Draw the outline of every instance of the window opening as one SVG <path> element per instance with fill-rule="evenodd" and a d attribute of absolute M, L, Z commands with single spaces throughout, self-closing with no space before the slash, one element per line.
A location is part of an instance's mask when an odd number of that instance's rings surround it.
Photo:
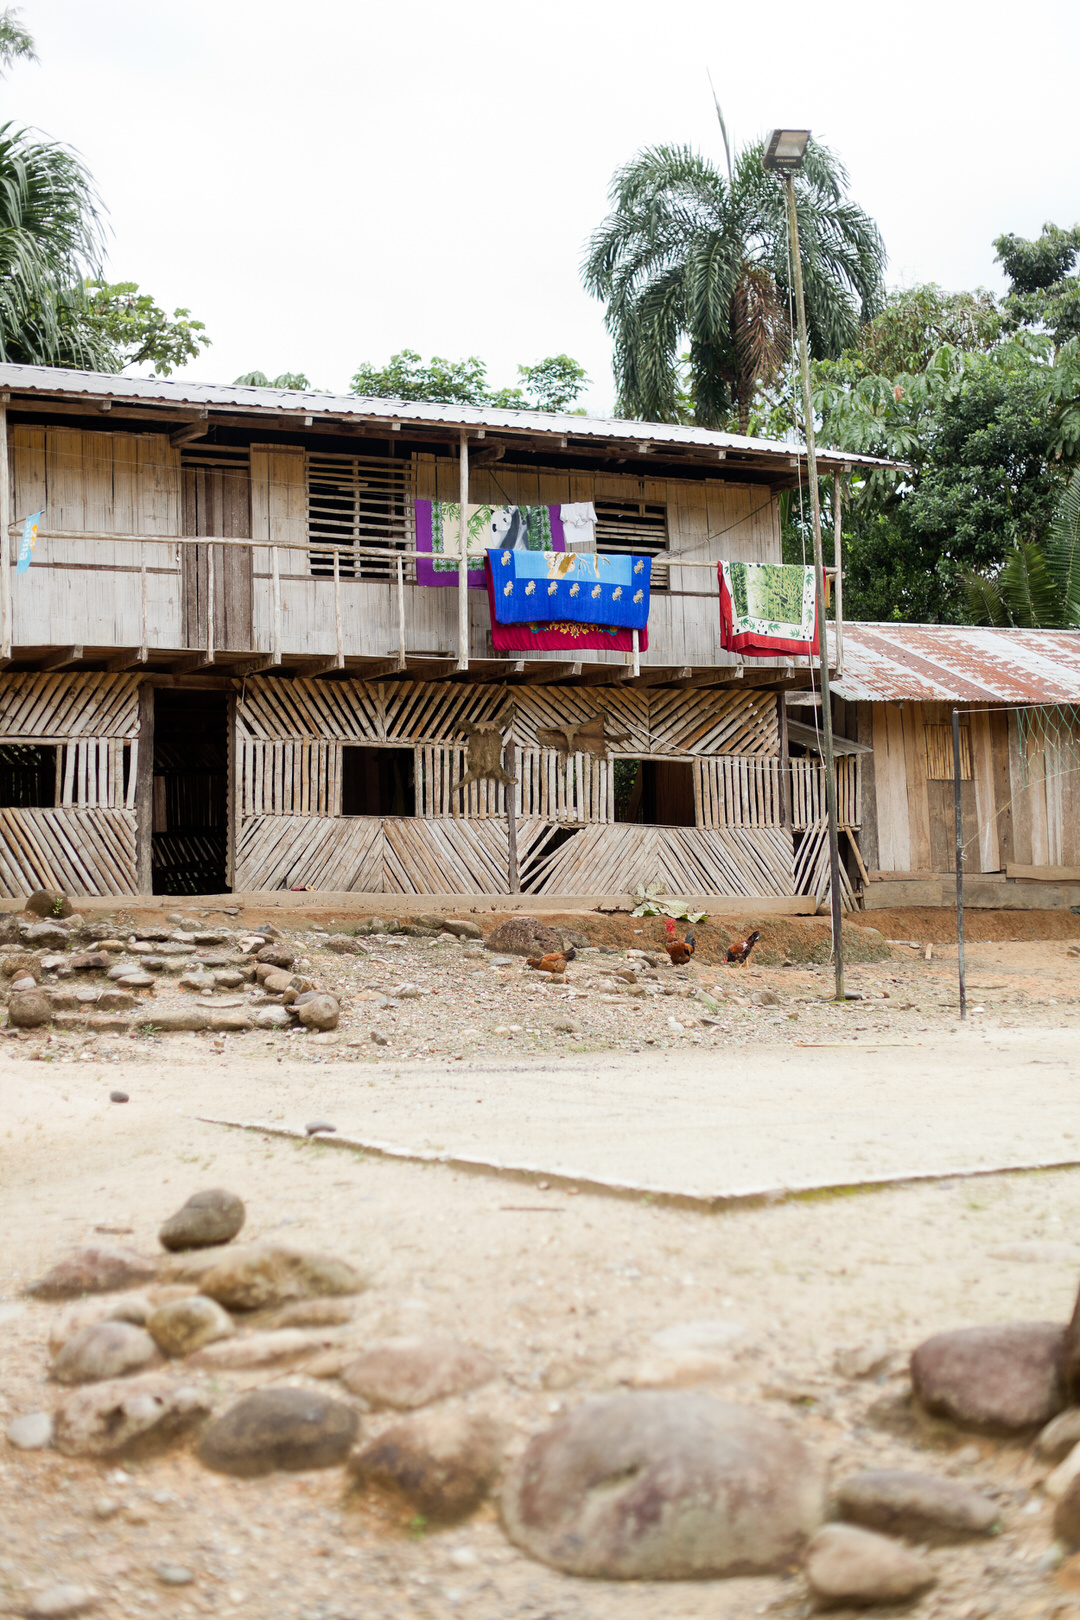
<path fill-rule="evenodd" d="M 658 560 L 668 549 L 667 505 L 628 500 L 596 500 L 594 504 L 597 516 L 596 529 L 597 550 L 602 554 L 633 552 L 640 555 L 648 555 L 654 558 L 651 576 L 651 589 L 665 591 L 668 587 L 668 568 Z"/>
<path fill-rule="evenodd" d="M 616 761 L 615 820 L 650 826 L 696 826 L 693 762 L 645 759 L 634 761 Z M 637 768 L 632 772 L 628 769 L 620 770 L 620 766 Z"/>
<path fill-rule="evenodd" d="M 383 579 L 397 577 L 393 553 L 412 544 L 414 532 L 412 459 L 368 458 L 311 451 L 308 456 L 307 486 L 309 543 L 323 542 L 339 551 L 339 573 L 342 578 Z M 310 552 L 310 573 L 315 577 L 332 577 L 334 572 L 334 549 Z M 357 556 L 356 547 L 376 548 L 386 556 Z"/>
<path fill-rule="evenodd" d="M 57 747 L 52 745 L 2 744 L 0 748 L 0 807 L 10 808 L 53 807 L 57 801 L 56 785 Z"/>
<path fill-rule="evenodd" d="M 414 817 L 416 813 L 416 785 L 415 756 L 413 748 L 379 748 L 364 746 L 347 746 L 342 748 L 342 816 Z"/>

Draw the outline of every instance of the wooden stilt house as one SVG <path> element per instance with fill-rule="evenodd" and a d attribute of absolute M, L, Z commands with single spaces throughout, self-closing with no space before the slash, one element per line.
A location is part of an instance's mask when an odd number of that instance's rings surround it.
<path fill-rule="evenodd" d="M 779 495 L 806 474 L 790 446 L 676 426 L 114 377 L 0 365 L 0 486 L 9 501 L 0 552 L 0 894 L 54 885 L 75 894 L 210 893 L 298 888 L 362 894 L 611 894 L 662 882 L 671 893 L 757 898 L 800 910 L 797 850 L 821 796 L 810 777 L 790 790 L 783 693 L 809 680 L 796 659 L 744 660 L 720 650 L 716 560 L 780 561 Z M 651 554 L 653 585 L 647 652 L 495 653 L 485 592 L 431 587 L 418 579 L 416 501 L 462 501 L 467 504 L 592 503 L 596 550 Z M 476 734 L 495 729 L 514 749 L 513 787 L 484 775 L 461 787 Z M 25 518 L 41 513 L 31 567 L 15 568 Z M 822 472 L 835 474 L 858 459 L 821 454 Z"/>

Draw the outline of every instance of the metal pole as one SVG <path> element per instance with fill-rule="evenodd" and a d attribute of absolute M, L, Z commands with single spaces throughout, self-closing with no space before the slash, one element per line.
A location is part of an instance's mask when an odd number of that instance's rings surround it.
<path fill-rule="evenodd" d="M 964 921 L 964 900 L 963 841 L 961 784 L 960 714 L 955 707 L 952 714 L 952 728 L 954 771 L 955 856 L 956 862 L 956 901 L 960 1017 L 963 1022 L 967 1017 Z"/>
<path fill-rule="evenodd" d="M 516 783 L 505 783 L 504 788 L 507 816 L 508 844 L 508 883 L 509 893 L 516 894 L 520 892 L 518 863 L 516 801 Z M 504 768 L 509 777 L 516 777 L 516 742 L 512 731 L 505 745 Z"/>
<path fill-rule="evenodd" d="M 835 969 L 835 1000 L 845 1001 L 842 920 L 836 790 L 825 609 L 824 573 L 820 503 L 810 387 L 807 334 L 794 179 L 789 172 L 784 176 L 791 241 L 798 322 L 807 463 L 811 497 L 816 591 L 816 615 L 818 627 L 823 740 L 830 855 L 832 925 Z"/>
<path fill-rule="evenodd" d="M 843 672 L 843 584 L 842 561 L 842 488 L 839 474 L 833 474 L 834 549 L 834 566 L 833 591 L 836 658 L 836 667 L 839 674 Z"/>
<path fill-rule="evenodd" d="M 459 534 L 458 605 L 458 651 L 457 670 L 468 670 L 469 661 L 468 557 L 467 552 L 468 528 L 467 511 L 469 488 L 469 467 L 467 437 L 467 430 L 461 429 L 459 439 L 459 501 L 460 505 Z"/>

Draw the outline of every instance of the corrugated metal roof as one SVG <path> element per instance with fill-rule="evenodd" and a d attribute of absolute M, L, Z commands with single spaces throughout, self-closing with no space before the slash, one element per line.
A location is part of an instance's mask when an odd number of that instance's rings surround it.
<path fill-rule="evenodd" d="M 269 388 L 196 383 L 181 379 L 144 379 L 55 368 L 0 364 L 0 390 L 147 402 L 178 407 L 209 407 L 301 417 L 305 415 L 400 421 L 404 425 L 434 425 L 525 432 L 530 434 L 647 442 L 675 446 L 712 448 L 788 458 L 799 454 L 799 447 L 768 440 L 709 431 L 698 427 L 495 408 L 343 396 Z M 817 456 L 822 465 L 894 465 L 885 459 L 820 449 Z"/>
<path fill-rule="evenodd" d="M 843 633 L 843 673 L 832 689 L 845 700 L 878 702 L 921 701 L 1035 705 L 1080 702 L 1080 631 L 1007 629 L 887 623 L 845 623 Z"/>

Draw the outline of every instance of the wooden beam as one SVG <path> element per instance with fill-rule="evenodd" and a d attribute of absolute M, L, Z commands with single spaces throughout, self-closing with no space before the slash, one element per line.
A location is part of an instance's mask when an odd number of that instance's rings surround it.
<path fill-rule="evenodd" d="M 304 679 L 313 679 L 331 673 L 338 673 L 346 669 L 344 656 L 334 655 L 317 660 L 313 665 L 303 667 L 296 672 Z"/>
<path fill-rule="evenodd" d="M 546 684 L 556 680 L 580 676 L 582 668 L 582 661 L 566 662 L 553 662 L 531 669 L 525 676 L 522 684 L 528 685 L 537 684 Z"/>
<path fill-rule="evenodd" d="M 213 665 L 213 659 L 208 657 L 205 650 L 200 650 L 181 657 L 173 661 L 169 668 L 169 673 L 173 675 L 181 675 L 204 669 Z"/>
<path fill-rule="evenodd" d="M 275 666 L 274 660 L 270 654 L 261 654 L 241 663 L 231 666 L 228 672 L 230 676 L 240 680 Z"/>
<path fill-rule="evenodd" d="M 467 671 L 469 663 L 468 557 L 467 552 L 469 483 L 469 460 L 468 435 L 466 429 L 460 429 L 458 450 L 459 460 L 458 590 L 457 594 L 458 616 L 458 651 L 457 667 L 459 671 Z"/>
<path fill-rule="evenodd" d="M 149 895 L 153 890 L 152 856 L 153 806 L 154 726 L 155 715 L 153 686 L 145 682 L 140 684 L 138 703 L 138 758 L 136 770 L 135 810 L 136 814 L 136 887 L 140 894 Z"/>
<path fill-rule="evenodd" d="M 73 663 L 81 661 L 84 655 L 84 649 L 81 645 L 59 648 L 38 662 L 36 667 L 39 672 L 54 671 L 65 667 Z"/>
<path fill-rule="evenodd" d="M 146 661 L 141 648 L 128 648 L 120 651 L 106 661 L 103 668 L 107 672 L 121 672 Z"/>
<path fill-rule="evenodd" d="M 189 417 L 183 426 L 177 428 L 169 434 L 170 446 L 179 447 L 189 442 L 205 436 L 209 429 L 208 408 L 204 406 L 194 418 Z"/>

